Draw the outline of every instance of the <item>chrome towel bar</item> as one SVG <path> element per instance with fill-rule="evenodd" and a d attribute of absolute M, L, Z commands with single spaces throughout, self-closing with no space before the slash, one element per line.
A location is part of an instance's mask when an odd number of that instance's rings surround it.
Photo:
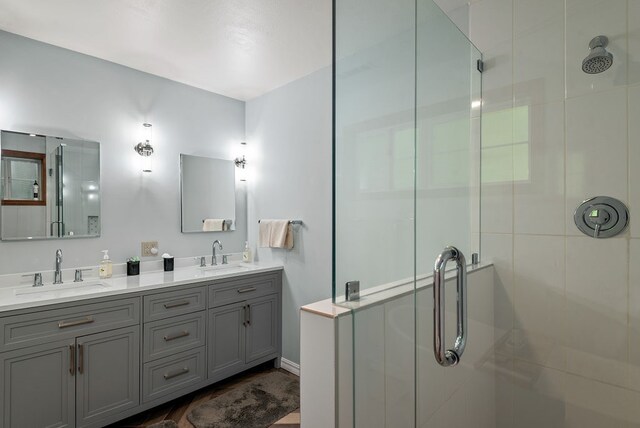
<path fill-rule="evenodd" d="M 303 221 L 301 220 L 289 220 L 289 222 L 287 223 L 294 225 L 299 225 L 303 224 Z M 258 220 L 258 223 L 261 223 L 261 220 Z"/>

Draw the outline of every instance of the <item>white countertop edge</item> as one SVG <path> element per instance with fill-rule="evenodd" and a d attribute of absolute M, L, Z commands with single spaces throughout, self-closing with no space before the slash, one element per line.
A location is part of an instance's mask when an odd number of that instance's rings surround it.
<path fill-rule="evenodd" d="M 313 313 L 325 317 L 332 318 L 336 318 L 367 307 L 385 302 L 402 296 L 410 293 L 414 291 L 414 282 L 413 277 L 400 280 L 367 289 L 361 292 L 361 296 L 359 300 L 351 302 L 343 301 L 335 304 L 331 298 L 301 306 L 302 311 Z M 416 289 L 428 288 L 432 286 L 433 274 L 418 276 L 417 280 Z M 467 268 L 468 275 L 487 268 L 494 265 L 490 262 L 482 262 L 477 265 L 469 265 Z M 452 279 L 456 276 L 455 269 L 447 271 L 445 276 L 446 280 Z"/>
<path fill-rule="evenodd" d="M 98 279 L 94 277 L 86 277 L 84 282 L 97 281 L 107 284 L 107 288 L 93 292 L 88 292 L 79 288 L 77 295 L 49 298 L 41 298 L 37 292 L 29 295 L 17 296 L 13 292 L 18 288 L 30 288 L 30 285 L 21 284 L 19 287 L 7 285 L 7 281 L 0 281 L 0 317 L 6 312 L 24 309 L 28 309 L 63 303 L 70 303 L 90 299 L 119 296 L 125 296 L 131 293 L 164 289 L 184 285 L 197 285 L 201 283 L 213 283 L 221 280 L 259 273 L 264 273 L 283 270 L 283 265 L 279 264 L 254 262 L 250 263 L 234 262 L 229 266 L 245 266 L 250 268 L 246 271 L 211 274 L 207 275 L 197 266 L 178 268 L 173 271 L 167 272 L 160 270 L 143 272 L 139 275 L 131 276 L 119 275 L 106 279 Z M 74 279 L 69 279 L 65 284 L 72 284 Z M 55 287 L 51 285 L 47 287 Z"/>

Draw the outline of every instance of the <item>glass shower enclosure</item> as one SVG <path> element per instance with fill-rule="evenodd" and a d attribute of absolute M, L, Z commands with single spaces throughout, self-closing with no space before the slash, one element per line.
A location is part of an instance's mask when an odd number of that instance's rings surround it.
<path fill-rule="evenodd" d="M 466 265 L 479 253 L 481 84 L 482 56 L 432 0 L 335 0 L 334 5 L 334 253 L 333 303 L 351 308 L 349 394 L 338 398 L 342 422 L 353 427 L 455 427 L 462 413 L 474 412 L 476 427 L 495 427 L 494 413 L 490 411 L 497 389 L 493 364 L 482 345 L 484 337 L 497 335 L 490 308 L 491 290 L 469 289 L 465 300 L 463 278 Z M 434 315 L 433 270 L 438 256 L 448 281 L 439 283 L 438 302 L 444 303 Z"/>

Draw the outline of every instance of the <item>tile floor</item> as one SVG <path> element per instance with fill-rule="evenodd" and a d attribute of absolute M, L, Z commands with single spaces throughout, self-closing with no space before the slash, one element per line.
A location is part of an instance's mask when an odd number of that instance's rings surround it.
<path fill-rule="evenodd" d="M 177 422 L 179 428 L 194 428 L 187 418 L 187 415 L 191 409 L 199 404 L 224 393 L 242 384 L 246 383 L 258 375 L 277 370 L 295 376 L 281 369 L 275 369 L 270 361 L 269 362 L 202 389 L 129 418 L 111 425 L 107 428 L 143 428 L 167 419 Z M 300 414 L 298 409 L 275 423 L 270 427 L 277 428 L 300 428 Z"/>

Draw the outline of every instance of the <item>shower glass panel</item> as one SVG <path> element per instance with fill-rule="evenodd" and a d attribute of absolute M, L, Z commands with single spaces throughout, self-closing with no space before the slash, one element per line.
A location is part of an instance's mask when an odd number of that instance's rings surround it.
<path fill-rule="evenodd" d="M 51 215 L 50 230 L 50 236 L 61 237 L 65 235 L 64 220 L 64 191 L 63 184 L 64 162 L 64 153 L 62 145 L 58 145 L 51 153 L 50 158 L 53 162 L 49 163 L 53 165 L 53 176 L 54 192 L 51 193 L 50 198 Z"/>
<path fill-rule="evenodd" d="M 394 281 L 411 279 L 414 275 L 415 143 L 415 0 L 400 0 L 392 2 L 385 0 L 340 0 L 336 2 L 335 73 L 335 148 L 334 152 L 335 182 L 334 298 L 337 304 L 345 300 L 345 282 L 355 280 L 360 282 L 361 292 L 385 285 Z"/>
<path fill-rule="evenodd" d="M 97 221 L 100 213 L 100 207 L 98 193 L 100 180 L 99 173 L 99 146 L 95 144 L 88 144 L 84 141 L 77 141 L 65 139 L 65 145 L 59 147 L 62 151 L 63 172 L 62 207 L 64 230 L 63 236 L 87 235 L 92 236 L 99 235 L 99 226 Z"/>
<path fill-rule="evenodd" d="M 51 170 L 51 178 L 54 191 L 49 193 L 50 217 L 49 237 L 97 236 L 100 234 L 99 218 L 100 212 L 99 189 L 100 185 L 99 154 L 99 144 L 90 142 L 67 139 L 61 144 L 56 137 L 46 137 L 50 148 L 49 164 L 54 166 Z"/>
<path fill-rule="evenodd" d="M 479 249 L 480 123 L 481 90 L 480 53 L 432 0 L 367 1 L 357 0 L 335 0 L 334 141 L 334 303 L 351 309 L 350 315 L 339 322 L 346 322 L 352 353 L 349 361 L 339 359 L 339 426 L 376 427 L 457 427 L 461 413 L 477 412 L 476 427 L 493 427 L 495 386 L 492 366 L 486 364 L 485 344 L 493 343 L 494 327 L 491 311 L 491 290 L 469 290 L 468 303 L 470 334 L 465 354 L 459 366 L 446 368 L 436 364 L 433 351 L 433 293 L 431 285 L 434 261 L 446 246 L 454 245 L 470 260 Z M 449 348 L 454 342 L 456 319 L 456 282 L 446 282 L 446 344 Z M 359 282 L 359 299 L 347 292 L 347 283 Z"/>

